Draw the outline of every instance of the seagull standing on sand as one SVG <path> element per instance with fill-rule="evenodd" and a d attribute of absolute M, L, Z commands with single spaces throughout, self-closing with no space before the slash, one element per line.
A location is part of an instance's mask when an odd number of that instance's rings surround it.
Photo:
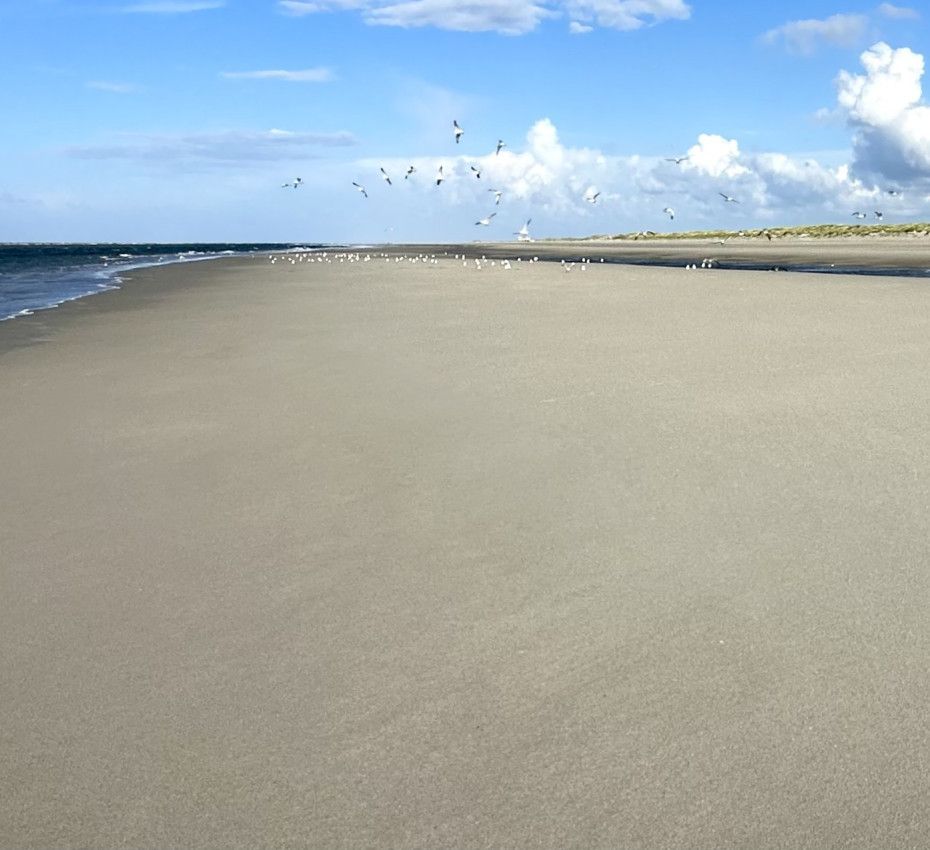
<path fill-rule="evenodd" d="M 495 194 L 495 205 L 499 205 L 503 194 L 502 190 L 492 189 L 487 190 Z"/>
<path fill-rule="evenodd" d="M 411 174 L 415 173 L 416 169 L 413 165 L 410 165 L 407 170 L 405 174 L 405 180 L 408 179 Z"/>
<path fill-rule="evenodd" d="M 470 170 L 475 173 L 477 179 L 481 179 L 481 172 L 478 168 L 473 165 L 471 167 L 470 165 Z"/>
<path fill-rule="evenodd" d="M 356 182 L 353 181 L 352 184 L 366 199 L 369 196 L 365 188 Z"/>
<path fill-rule="evenodd" d="M 725 203 L 741 203 L 737 199 L 722 192 L 717 193 L 723 198 Z"/>
<path fill-rule="evenodd" d="M 503 140 L 499 139 L 497 143 L 496 148 L 495 155 L 499 155 L 500 152 L 502 148 L 506 146 L 506 144 Z"/>
<path fill-rule="evenodd" d="M 440 165 L 437 172 L 436 181 L 436 185 L 439 186 L 443 181 L 445 179 L 443 171 L 443 167 L 444 166 Z"/>
<path fill-rule="evenodd" d="M 391 179 L 383 167 L 381 167 L 380 170 L 382 176 L 388 185 L 392 185 Z"/>
<path fill-rule="evenodd" d="M 464 132 L 463 128 L 458 125 L 457 120 L 453 120 L 453 126 L 455 141 L 458 144 Z"/>
<path fill-rule="evenodd" d="M 670 219 L 670 220 L 674 220 L 675 216 L 675 212 L 673 208 L 669 207 L 663 208 L 663 213 L 668 214 Z"/>
<path fill-rule="evenodd" d="M 528 219 L 523 226 L 520 231 L 515 232 L 515 234 L 518 238 L 518 241 L 532 241 L 528 229 L 532 219 Z"/>
<path fill-rule="evenodd" d="M 491 224 L 491 220 L 496 216 L 496 212 L 490 214 L 486 217 L 475 222 L 475 226 L 488 226 Z"/>

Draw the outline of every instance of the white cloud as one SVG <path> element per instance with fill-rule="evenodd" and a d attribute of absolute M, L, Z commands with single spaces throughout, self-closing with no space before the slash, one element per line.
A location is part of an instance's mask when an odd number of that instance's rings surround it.
<path fill-rule="evenodd" d="M 355 163 L 354 179 L 367 184 L 374 203 L 379 203 L 378 167 L 384 166 L 390 174 L 402 174 L 410 163 L 418 169 L 410 181 L 399 181 L 382 202 L 400 203 L 399 215 L 470 221 L 492 209 L 488 188 L 503 190 L 501 216 L 533 217 L 539 234 L 576 234 L 669 227 L 661 208 L 671 204 L 678 212 L 675 224 L 686 228 L 756 226 L 767 223 L 847 219 L 851 210 L 877 199 L 881 190 L 853 177 L 845 165 L 828 167 L 809 154 L 791 156 L 780 153 L 742 153 L 738 141 L 711 133 L 701 134 L 687 152 L 690 157 L 678 166 L 659 157 L 609 155 L 595 149 L 564 146 L 553 122 L 542 118 L 531 127 L 521 148 L 518 143 L 496 155 L 364 160 Z M 446 181 L 438 190 L 431 179 L 442 163 Z M 584 201 L 585 193 L 601 191 L 596 206 Z M 737 197 L 741 204 L 724 204 L 719 191 Z M 483 177 L 477 181 L 469 166 L 477 165 Z"/>
<path fill-rule="evenodd" d="M 87 88 L 110 93 L 125 94 L 133 93 L 137 89 L 132 84 L 120 83 L 105 81 L 90 81 L 85 84 Z"/>
<path fill-rule="evenodd" d="M 593 27 L 589 25 L 583 24 L 577 21 L 571 21 L 569 25 L 569 32 L 573 34 L 585 34 L 592 31 Z"/>
<path fill-rule="evenodd" d="M 122 12 L 129 13 L 174 14 L 178 14 L 222 8 L 226 5 L 225 0 L 155 0 L 155 2 L 144 2 L 122 7 Z"/>
<path fill-rule="evenodd" d="M 811 55 L 822 44 L 843 47 L 853 46 L 865 36 L 869 23 L 867 16 L 859 14 L 837 14 L 825 19 L 811 19 L 791 21 L 766 32 L 761 38 L 764 43 L 773 44 L 783 43 L 789 51 L 804 55 Z"/>
<path fill-rule="evenodd" d="M 672 19 L 688 19 L 691 7 L 683 0 L 402 0 L 396 3 L 389 0 L 278 0 L 279 10 L 295 16 L 354 9 L 361 10 L 364 21 L 369 24 L 412 28 L 429 26 L 442 29 L 464 31 L 493 31 L 508 35 L 518 35 L 533 31 L 545 20 L 567 16 L 571 17 L 570 32 L 577 33 L 587 32 L 595 25 L 622 30 L 630 30 Z"/>
<path fill-rule="evenodd" d="M 887 2 L 884 2 L 879 5 L 877 12 L 881 15 L 890 19 L 903 20 L 915 20 L 920 18 L 920 13 L 911 8 L 905 7 L 900 7 Z"/>
<path fill-rule="evenodd" d="M 682 165 L 684 171 L 695 170 L 700 173 L 715 177 L 721 177 L 734 178 L 746 173 L 747 169 L 739 163 L 740 152 L 738 142 L 734 139 L 728 140 L 718 135 L 712 134 L 699 134 L 697 144 L 688 149 L 687 154 L 688 158 Z"/>
<path fill-rule="evenodd" d="M 690 18 L 690 7 L 682 0 L 569 0 L 564 5 L 572 16 L 579 20 L 595 23 L 600 26 L 621 30 L 634 30 L 651 23 L 657 23 L 668 20 L 684 20 Z"/>
<path fill-rule="evenodd" d="M 853 74 L 842 70 L 836 80 L 838 102 L 855 134 L 853 172 L 866 178 L 916 181 L 930 185 L 930 107 L 923 103 L 921 81 L 924 71 L 924 57 L 908 48 L 894 49 L 880 41 L 861 54 L 860 60 L 865 70 L 865 74 Z"/>
<path fill-rule="evenodd" d="M 112 144 L 82 145 L 65 148 L 65 154 L 84 159 L 122 159 L 156 163 L 243 163 L 263 161 L 308 159 L 315 156 L 311 149 L 321 147 L 339 147 L 353 145 L 357 142 L 352 134 L 345 132 L 331 133 L 300 132 L 272 129 L 267 131 L 232 131 L 179 135 L 129 135 Z"/>
<path fill-rule="evenodd" d="M 508 35 L 518 35 L 534 30 L 543 19 L 555 16 L 552 11 L 537 3 L 524 0 L 446 0 L 409 0 L 402 2 L 370 7 L 363 16 L 367 23 L 386 26 L 415 27 L 431 26 L 443 29 L 465 31 L 495 31 Z"/>
<path fill-rule="evenodd" d="M 296 16 L 301 16 L 326 12 L 365 8 L 368 4 L 367 0 L 315 0 L 311 2 L 307 0 L 279 0 L 278 7 L 285 13 Z"/>
<path fill-rule="evenodd" d="M 279 80 L 291 82 L 326 82 L 335 79 L 331 68 L 319 67 L 310 69 L 298 70 L 262 70 L 243 72 L 222 72 L 221 77 L 228 79 L 240 79 Z"/>

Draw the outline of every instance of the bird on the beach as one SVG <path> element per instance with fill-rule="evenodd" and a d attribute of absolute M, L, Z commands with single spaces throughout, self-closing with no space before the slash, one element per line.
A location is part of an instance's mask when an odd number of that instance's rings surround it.
<path fill-rule="evenodd" d="M 876 218 L 879 222 L 883 220 L 883 212 L 879 211 L 875 211 L 874 213 Z"/>
<path fill-rule="evenodd" d="M 369 196 L 365 188 L 353 180 L 352 185 L 366 198 Z"/>
<path fill-rule="evenodd" d="M 864 213 L 859 211 L 852 212 L 852 216 L 860 220 L 862 220 L 866 218 L 868 216 Z"/>
<path fill-rule="evenodd" d="M 440 165 L 437 172 L 436 181 L 436 185 L 439 186 L 443 181 L 445 179 L 442 165 Z"/>
<path fill-rule="evenodd" d="M 475 226 L 488 226 L 491 224 L 491 220 L 496 216 L 496 212 L 490 214 L 486 217 L 475 222 Z"/>
<path fill-rule="evenodd" d="M 411 174 L 415 173 L 416 169 L 413 165 L 410 165 L 406 171 L 405 176 L 405 180 L 408 179 Z"/>
<path fill-rule="evenodd" d="M 472 165 L 471 167 L 470 165 L 470 170 L 475 173 L 477 179 L 481 179 L 481 172 L 476 166 Z"/>
<path fill-rule="evenodd" d="M 502 190 L 492 189 L 487 190 L 495 194 L 495 205 L 499 205 L 503 194 Z"/>
<path fill-rule="evenodd" d="M 599 191 L 593 192 L 589 189 L 585 195 L 584 200 L 594 205 L 597 203 L 597 200 L 601 193 Z"/>
<path fill-rule="evenodd" d="M 381 175 L 388 185 L 393 185 L 390 177 L 387 173 L 383 167 L 381 167 L 380 170 Z"/>
<path fill-rule="evenodd" d="M 518 241 L 532 241 L 529 232 L 528 228 L 531 223 L 532 219 L 528 219 L 520 230 L 514 233 L 518 238 Z"/>
<path fill-rule="evenodd" d="M 688 160 L 689 156 L 685 155 L 680 157 L 665 158 L 665 161 L 673 162 L 677 165 L 679 165 L 683 162 Z"/>
<path fill-rule="evenodd" d="M 496 146 L 495 155 L 499 155 L 502 148 L 506 146 L 506 144 L 503 140 L 499 139 Z"/>
<path fill-rule="evenodd" d="M 458 144 L 464 132 L 463 128 L 458 125 L 457 120 L 453 120 L 453 126 L 455 141 Z"/>
<path fill-rule="evenodd" d="M 723 198 L 725 203 L 741 203 L 737 199 L 722 192 L 717 193 Z"/>
<path fill-rule="evenodd" d="M 670 220 L 674 220 L 675 216 L 675 212 L 673 208 L 669 207 L 665 207 L 662 212 L 669 215 Z"/>

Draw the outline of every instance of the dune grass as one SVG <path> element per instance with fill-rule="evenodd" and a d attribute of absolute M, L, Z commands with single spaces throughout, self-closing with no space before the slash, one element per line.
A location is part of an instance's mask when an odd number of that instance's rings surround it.
<path fill-rule="evenodd" d="M 663 233 L 648 231 L 608 235 L 590 236 L 591 239 L 628 240 L 661 239 L 684 240 L 734 238 L 766 238 L 770 235 L 774 239 L 787 237 L 802 238 L 830 238 L 895 235 L 930 236 L 930 223 L 876 224 L 825 224 L 785 227 L 751 228 L 736 231 L 728 230 L 710 230 Z"/>

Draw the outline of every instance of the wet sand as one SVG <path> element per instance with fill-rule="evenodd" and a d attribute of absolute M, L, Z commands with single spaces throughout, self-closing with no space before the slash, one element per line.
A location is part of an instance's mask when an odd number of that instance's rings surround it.
<path fill-rule="evenodd" d="M 476 270 L 457 263 L 275 264 L 251 258 L 135 272 L 126 288 L 0 326 L 0 678 L 0 843 L 1 847 L 761 847 L 916 847 L 928 845 L 930 527 L 930 291 L 923 280 L 600 266 L 564 274 L 556 263 Z"/>

